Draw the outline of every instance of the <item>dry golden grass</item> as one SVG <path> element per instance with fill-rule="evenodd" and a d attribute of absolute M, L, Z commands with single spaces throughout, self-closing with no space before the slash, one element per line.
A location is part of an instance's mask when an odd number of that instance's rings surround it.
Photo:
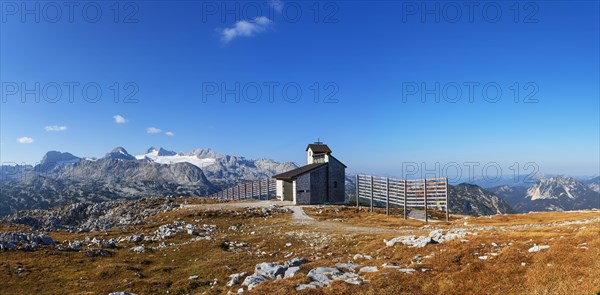
<path fill-rule="evenodd" d="M 344 206 L 322 206 L 318 207 L 311 207 L 303 208 L 306 214 L 315 219 L 322 221 L 340 220 L 346 224 L 360 226 L 369 226 L 381 228 L 396 228 L 406 226 L 415 227 L 422 226 L 424 222 L 410 219 L 404 220 L 402 209 L 393 208 L 389 216 L 385 214 L 386 212 L 385 208 L 374 208 L 374 212 L 371 212 L 369 208 L 362 207 L 357 211 L 356 207 Z"/>
<path fill-rule="evenodd" d="M 568 213 L 544 213 L 472 218 L 445 223 L 435 223 L 436 227 L 462 226 L 465 221 L 470 225 L 494 226 L 493 229 L 465 237 L 468 242 L 459 239 L 420 248 L 410 248 L 406 246 L 385 247 L 383 240 L 406 234 L 350 232 L 342 227 L 337 231 L 323 231 L 318 227 L 292 222 L 289 213 L 264 218 L 245 213 L 235 214 L 234 210 L 214 211 L 202 211 L 195 209 L 182 209 L 161 214 L 148 218 L 146 222 L 127 231 L 113 230 L 106 233 L 82 233 L 54 232 L 49 235 L 58 240 L 98 236 L 104 238 L 130 235 L 139 232 L 152 232 L 161 225 L 177 220 L 200 224 L 216 224 L 218 230 L 212 234 L 213 240 L 204 240 L 160 250 L 136 254 L 129 247 L 111 250 L 113 256 L 89 257 L 83 252 L 62 252 L 49 248 L 33 252 L 11 251 L 0 252 L 0 294 L 105 294 L 116 291 L 128 291 L 140 294 L 165 294 L 168 289 L 171 294 L 225 294 L 230 291 L 236 291 L 241 286 L 225 287 L 229 274 L 252 271 L 258 262 L 287 262 L 286 254 L 294 251 L 293 257 L 306 257 L 311 261 L 301 267 L 301 273 L 293 278 L 266 282 L 247 293 L 252 294 L 289 294 L 295 292 L 295 285 L 310 282 L 305 274 L 312 268 L 320 266 L 334 266 L 336 262 L 348 262 L 357 253 L 374 256 L 372 260 L 358 261 L 365 266 L 379 266 L 380 272 L 365 275 L 366 282 L 359 287 L 336 281 L 330 287 L 300 292 L 307 294 L 597 294 L 600 290 L 600 222 L 581 224 L 550 226 L 549 223 L 586 219 L 598 217 L 598 212 Z M 306 208 L 305 212 L 320 220 L 344 219 L 343 224 L 413 230 L 417 234 L 424 232 L 422 222 L 363 211 L 341 210 L 336 214 L 333 206 L 318 215 L 314 209 Z M 223 240 L 248 242 L 252 253 L 260 249 L 268 254 L 260 256 L 244 251 L 237 253 L 221 248 Z M 384 262 L 430 271 L 407 274 L 380 267 Z M 190 235 L 178 234 L 165 242 L 180 243 L 189 241 Z M 548 224 L 544 227 L 507 229 L 501 227 L 524 224 Z M 526 251 L 534 245 L 551 245 L 548 249 L 533 254 Z M 411 262 L 418 255 L 423 257 L 421 265 Z M 235 225 L 244 230 L 229 230 L 230 225 Z M 199 280 L 188 280 L 191 275 L 199 275 Z M 216 278 L 219 283 L 213 288 L 209 285 Z M 488 260 L 478 259 L 487 254 Z M 0 230 L 11 230 L 4 225 Z M 322 243 L 321 236 L 329 237 Z M 492 241 L 500 246 L 492 246 Z"/>
<path fill-rule="evenodd" d="M 462 223 L 466 221 L 470 224 L 475 225 L 507 225 L 530 224 L 543 224 L 555 222 L 560 222 L 580 220 L 585 219 L 600 218 L 600 211 L 596 210 L 589 211 L 558 212 L 546 212 L 523 214 L 509 214 L 488 216 L 474 217 L 464 220 L 462 219 L 457 222 Z"/>

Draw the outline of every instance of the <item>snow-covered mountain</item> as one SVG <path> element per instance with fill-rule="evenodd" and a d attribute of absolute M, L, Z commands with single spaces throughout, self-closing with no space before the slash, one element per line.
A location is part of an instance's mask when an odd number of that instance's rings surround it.
<path fill-rule="evenodd" d="M 139 160 L 143 160 L 145 159 L 156 163 L 163 164 L 189 163 L 202 169 L 206 166 L 214 164 L 216 160 L 215 158 L 207 157 L 199 157 L 193 154 L 179 154 L 175 152 L 166 150 L 162 148 L 158 148 L 151 147 L 145 154 L 141 155 L 136 155 L 135 158 Z"/>
<path fill-rule="evenodd" d="M 189 163 L 198 167 L 204 172 L 209 180 L 217 187 L 224 188 L 231 186 L 241 181 L 249 181 L 268 178 L 273 175 L 288 171 L 299 167 L 291 162 L 286 162 L 282 163 L 269 159 L 248 159 L 244 157 L 223 154 L 207 148 L 196 149 L 190 152 L 182 152 L 178 153 L 159 148 L 151 147 L 145 154 L 135 156 L 140 160 L 146 160 L 162 164 Z"/>
<path fill-rule="evenodd" d="M 205 195 L 247 180 L 254 180 L 264 178 L 296 168 L 294 163 L 281 163 L 268 159 L 249 160 L 243 157 L 225 155 L 209 149 L 198 149 L 185 153 L 178 153 L 160 148 L 151 148 L 143 155 L 133 156 L 122 147 L 117 147 L 101 158 L 81 158 L 68 153 L 52 151 L 47 153 L 39 164 L 34 167 L 28 166 L 2 166 L 2 181 L 0 181 L 0 215 L 7 214 L 16 210 L 36 208 L 44 209 L 57 205 L 78 202 L 97 202 L 110 200 L 140 198 L 154 196 L 176 195 L 181 196 Z"/>
<path fill-rule="evenodd" d="M 114 149 L 110 152 L 111 153 L 106 154 L 104 158 L 107 159 L 128 160 L 135 160 L 135 157 L 130 154 L 122 147 L 118 147 Z"/>
<path fill-rule="evenodd" d="M 585 209 L 596 208 L 600 208 L 600 194 L 573 177 L 560 176 L 544 178 L 527 188 L 519 187 L 500 186 L 490 190 L 500 196 L 510 204 L 519 212 L 537 211 L 559 211 Z"/>

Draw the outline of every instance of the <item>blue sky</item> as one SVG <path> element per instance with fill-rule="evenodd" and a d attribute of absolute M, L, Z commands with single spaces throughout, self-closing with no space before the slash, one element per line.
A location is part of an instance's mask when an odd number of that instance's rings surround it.
<path fill-rule="evenodd" d="M 399 176 L 405 163 L 426 163 L 430 166 L 464 162 L 497 163 L 506 175 L 514 162 L 522 169 L 529 162 L 535 163 L 541 172 L 580 175 L 600 174 L 599 5 L 597 1 L 534 2 L 515 6 L 514 2 L 476 2 L 471 20 L 466 2 L 457 2 L 457 8 L 444 2 L 351 1 L 347 2 L 240 2 L 160 1 L 121 3 L 117 9 L 112 2 L 102 2 L 98 7 L 77 0 L 71 21 L 67 6 L 45 6 L 47 2 L 27 2 L 25 9 L 39 11 L 39 22 L 34 15 L 25 13 L 21 2 L 2 2 L 0 29 L 0 79 L 2 83 L 0 154 L 2 162 L 37 163 L 48 150 L 68 151 L 79 156 L 101 156 L 116 146 L 123 146 L 133 154 L 141 154 L 152 145 L 182 152 L 205 146 L 229 154 L 304 163 L 304 146 L 320 137 L 352 171 Z M 98 86 L 103 95 L 93 104 L 80 94 L 86 84 L 89 100 L 93 100 Z M 70 102 L 66 83 L 74 89 L 75 97 Z M 120 89 L 118 101 L 114 102 L 115 86 Z M 49 98 L 56 97 L 57 102 L 45 101 L 44 90 Z M 55 85 L 60 85 L 61 96 L 55 95 Z M 124 122 L 116 123 L 115 115 L 123 116 Z M 257 102 L 247 101 L 243 96 L 256 97 Z M 298 89 L 303 92 L 293 103 Z M 122 101 L 133 92 L 129 102 Z M 276 91 L 271 102 L 269 92 Z"/>

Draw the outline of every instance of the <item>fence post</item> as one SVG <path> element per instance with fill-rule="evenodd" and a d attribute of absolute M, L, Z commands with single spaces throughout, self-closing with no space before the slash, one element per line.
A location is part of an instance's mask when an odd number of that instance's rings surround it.
<path fill-rule="evenodd" d="M 356 183 L 355 181 L 356 187 L 355 186 L 356 191 L 356 201 L 357 211 L 361 210 L 360 209 L 359 198 L 359 174 L 357 174 L 356 177 Z"/>
<path fill-rule="evenodd" d="M 266 199 L 269 200 L 270 198 L 270 183 L 271 183 L 270 179 L 267 178 L 267 186 Z"/>
<path fill-rule="evenodd" d="M 403 203 L 403 212 L 404 218 L 406 221 L 407 217 L 407 180 L 403 180 L 403 196 L 404 194 Z"/>
<path fill-rule="evenodd" d="M 427 183 L 426 179 L 423 179 L 423 183 L 424 201 L 424 207 L 425 222 L 428 222 L 427 209 L 428 205 L 426 183 Z"/>
<path fill-rule="evenodd" d="M 389 186 L 389 178 L 386 178 L 386 215 L 390 216 L 390 212 L 389 201 L 390 197 Z"/>
<path fill-rule="evenodd" d="M 445 197 L 446 215 L 446 220 L 448 223 L 449 219 L 449 214 L 448 191 L 448 179 L 446 176 L 445 181 Z"/>
<path fill-rule="evenodd" d="M 374 194 L 374 188 L 373 190 L 374 180 L 372 175 L 370 178 L 370 198 L 371 196 L 370 203 L 370 211 L 373 212 L 373 208 Z"/>

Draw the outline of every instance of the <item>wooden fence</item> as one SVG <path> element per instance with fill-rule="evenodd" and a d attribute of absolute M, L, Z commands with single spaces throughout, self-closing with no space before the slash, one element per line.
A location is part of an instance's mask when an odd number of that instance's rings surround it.
<path fill-rule="evenodd" d="M 209 196 L 212 198 L 232 200 L 252 199 L 265 200 L 269 200 L 271 196 L 275 196 L 276 192 L 276 184 L 274 179 L 265 179 L 256 181 L 239 184 L 233 187 L 220 191 Z"/>
<path fill-rule="evenodd" d="M 389 216 L 390 209 L 390 205 L 395 205 L 403 208 L 405 220 L 407 217 L 407 208 L 420 208 L 424 209 L 425 221 L 428 221 L 427 209 L 434 208 L 445 211 L 446 218 L 447 222 L 449 218 L 448 205 L 448 178 L 436 178 L 412 180 L 407 180 L 365 175 L 356 175 L 356 202 L 357 208 L 360 208 L 360 200 L 365 199 L 369 200 L 370 208 L 373 212 L 374 203 L 385 204 L 387 213 Z"/>

